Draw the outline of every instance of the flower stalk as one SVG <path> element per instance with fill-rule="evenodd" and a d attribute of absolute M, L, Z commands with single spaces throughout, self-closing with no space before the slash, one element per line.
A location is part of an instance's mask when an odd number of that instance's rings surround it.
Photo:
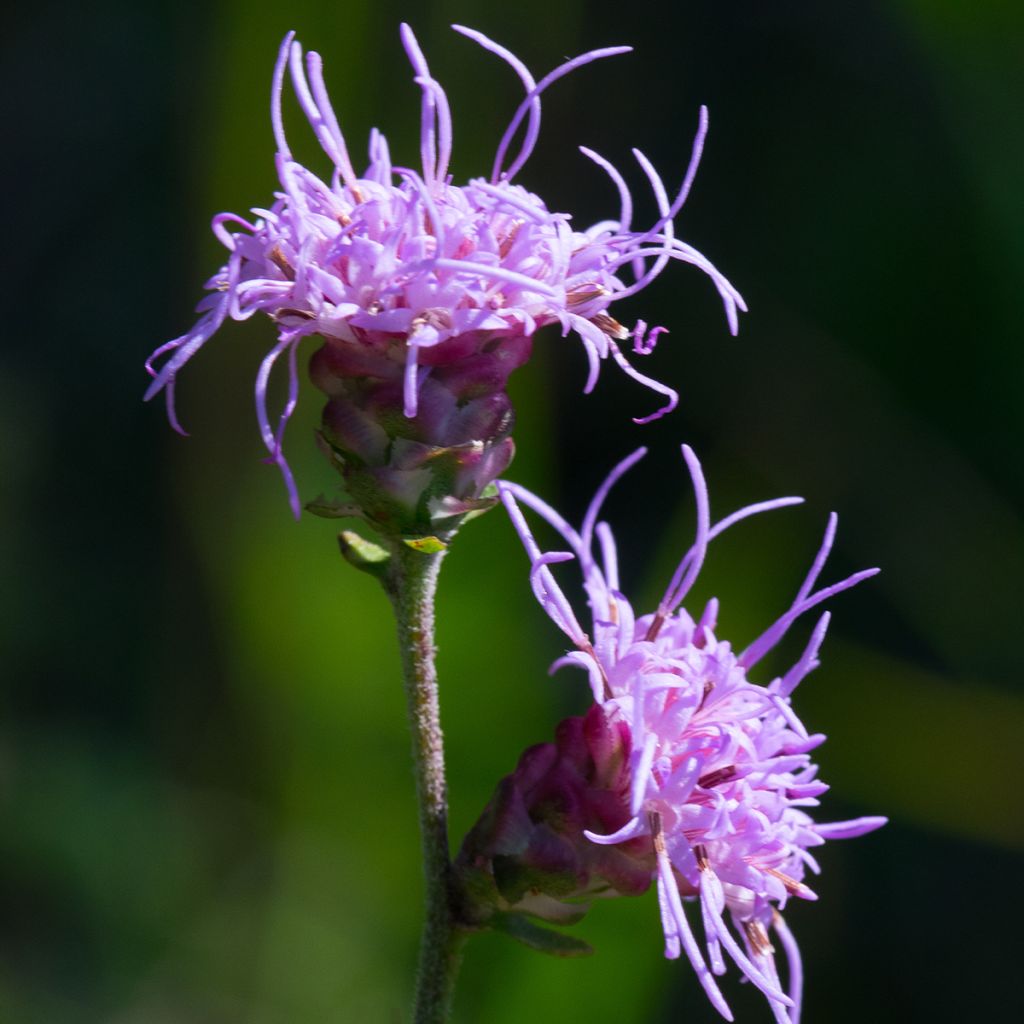
<path fill-rule="evenodd" d="M 466 932 L 458 927 L 454 912 L 453 887 L 447 828 L 447 791 L 434 644 L 434 605 L 438 575 L 445 551 L 422 552 L 399 540 L 394 543 L 385 586 L 394 608 L 404 676 L 411 735 L 425 882 L 425 915 L 417 970 L 413 1018 L 414 1024 L 443 1024 L 448 1018 Z"/>

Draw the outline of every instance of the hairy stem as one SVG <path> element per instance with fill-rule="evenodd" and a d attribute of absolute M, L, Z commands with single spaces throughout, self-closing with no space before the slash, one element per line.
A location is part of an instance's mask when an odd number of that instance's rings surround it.
<path fill-rule="evenodd" d="M 387 588 L 395 610 L 412 740 L 425 879 L 426 911 L 419 956 L 413 1018 L 415 1024 L 442 1024 L 447 1021 L 465 933 L 458 928 L 454 918 L 447 826 L 447 795 L 434 646 L 434 601 L 438 574 L 444 552 L 424 553 L 399 543 L 394 547 Z"/>

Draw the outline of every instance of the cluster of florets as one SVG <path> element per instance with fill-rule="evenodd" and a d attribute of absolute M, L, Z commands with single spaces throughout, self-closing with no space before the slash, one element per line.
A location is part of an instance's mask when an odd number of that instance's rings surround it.
<path fill-rule="evenodd" d="M 790 693 L 818 663 L 817 655 L 829 621 L 824 613 L 801 657 L 786 674 L 763 686 L 749 681 L 747 673 L 805 612 L 878 571 L 868 569 L 830 586 L 814 589 L 834 538 L 836 519 L 832 515 L 821 549 L 788 611 L 740 653 L 715 636 L 718 602 L 712 599 L 696 621 L 680 606 L 700 572 L 709 540 L 753 513 L 796 503 L 801 499 L 785 498 L 749 506 L 712 526 L 706 488 L 696 456 L 683 446 L 697 497 L 697 535 L 654 613 L 637 617 L 620 589 L 615 543 L 608 525 L 597 521 L 604 498 L 615 481 L 643 454 L 643 449 L 619 464 L 599 490 L 578 532 L 539 498 L 512 483 L 499 484 L 502 497 L 531 558 L 535 594 L 555 622 L 572 640 L 576 648 L 555 665 L 574 664 L 587 670 L 595 700 L 612 723 L 626 723 L 629 739 L 628 820 L 614 832 L 584 831 L 591 843 L 615 845 L 646 837 L 653 850 L 666 956 L 674 958 L 685 952 L 717 1010 L 732 1019 L 714 976 L 725 972 L 723 950 L 767 997 L 779 1022 L 795 1021 L 799 1015 L 801 972 L 798 949 L 780 914 L 790 897 L 816 899 L 803 880 L 807 870 L 819 870 L 811 850 L 830 838 L 855 837 L 880 826 L 886 819 L 873 817 L 832 824 L 815 823 L 810 813 L 828 787 L 819 781 L 809 753 L 826 738 L 808 733 L 791 707 Z M 593 628 L 586 632 L 548 567 L 571 557 L 580 562 Z M 535 510 L 557 530 L 571 550 L 542 553 L 522 515 L 517 499 Z M 769 935 L 775 932 L 790 959 L 788 992 L 782 988 Z M 684 910 L 685 899 L 699 900 L 707 957 L 699 946 Z M 596 537 L 601 558 L 592 552 Z M 736 931 L 726 924 L 727 910 Z"/>
<path fill-rule="evenodd" d="M 225 265 L 210 280 L 193 330 L 158 348 L 146 365 L 153 378 L 147 398 L 164 391 L 173 427 L 176 373 L 228 319 L 244 320 L 262 311 L 278 326 L 278 340 L 264 358 L 254 383 L 258 424 L 271 461 L 281 467 L 296 515 L 299 496 L 282 452 L 283 435 L 298 397 L 297 346 L 308 335 L 324 340 L 311 365 L 312 380 L 328 397 L 321 434 L 353 500 L 340 514 L 361 514 L 388 534 L 445 533 L 493 499 L 486 489 L 512 458 L 512 409 L 504 390 L 509 374 L 529 357 L 534 331 L 551 324 L 579 337 L 589 361 L 586 392 L 595 386 L 602 361 L 610 357 L 629 375 L 665 397 L 663 407 L 635 422 L 651 421 L 676 406 L 676 391 L 637 372 L 621 347 L 647 356 L 665 328 L 625 327 L 610 315 L 610 304 L 645 289 L 673 259 L 700 267 L 718 289 L 733 333 L 744 300 L 704 256 L 676 237 L 674 222 L 693 184 L 708 126 L 702 111 L 689 166 L 674 199 L 644 153 L 632 151 L 653 192 L 659 215 L 652 227 L 634 230 L 631 192 L 617 168 L 589 148 L 581 151 L 607 173 L 619 196 L 619 215 L 582 230 L 514 180 L 538 142 L 542 94 L 553 82 L 586 63 L 629 51 L 619 46 L 585 52 L 537 80 L 516 56 L 478 32 L 455 27 L 515 70 L 526 92 L 499 145 L 490 176 L 457 187 L 451 181 L 452 120 L 448 102 L 408 25 L 400 33 L 422 95 L 419 170 L 393 165 L 385 137 L 372 130 L 367 170 L 357 175 L 325 86 L 321 58 L 286 36 L 273 69 L 271 113 L 280 191 L 250 218 L 224 212 L 213 219 L 213 232 L 229 253 Z M 683 446 L 697 498 L 697 534 L 654 613 L 637 616 L 621 591 L 614 537 L 598 516 L 609 490 L 643 453 L 642 449 L 619 464 L 600 487 L 578 531 L 539 498 L 511 483 L 498 489 L 530 557 L 533 591 L 575 648 L 558 662 L 584 668 L 595 700 L 587 715 L 562 723 L 555 742 L 528 749 L 468 838 L 455 870 L 476 909 L 468 924 L 529 914 L 563 922 L 578 914 L 576 901 L 603 894 L 637 894 L 656 880 L 667 957 L 687 956 L 716 1009 L 732 1019 L 716 980 L 728 956 L 767 997 L 779 1024 L 796 1024 L 800 1009 L 801 971 L 798 949 L 780 913 L 791 897 L 815 899 L 803 878 L 819 868 L 811 851 L 827 839 L 860 836 L 885 822 L 878 816 L 822 825 L 810 815 L 826 789 L 809 754 L 825 737 L 808 733 L 791 707 L 791 692 L 816 665 L 829 614 L 822 615 L 803 654 L 787 673 L 761 686 L 747 674 L 802 614 L 876 572 L 870 569 L 815 590 L 834 537 L 834 515 L 814 563 L 787 612 L 741 652 L 716 637 L 717 600 L 695 619 L 682 607 L 714 537 L 746 516 L 800 501 L 789 497 L 743 508 L 712 526 L 706 487 L 695 455 Z M 289 75 L 299 104 L 333 169 L 324 179 L 294 159 L 283 128 L 282 95 Z M 585 631 L 549 567 L 572 558 L 578 561 L 593 622 Z M 555 528 L 570 550 L 542 553 L 517 503 L 522 501 Z M 268 409 L 268 381 L 282 358 L 288 367 L 288 395 L 275 423 Z M 787 952 L 789 978 L 784 990 L 774 957 L 773 932 Z M 683 907 L 697 900 L 705 938 L 701 949 Z"/>
<path fill-rule="evenodd" d="M 422 387 L 434 368 L 520 343 L 548 323 L 579 336 L 589 360 L 588 391 L 595 385 L 601 361 L 610 356 L 630 375 L 665 396 L 665 406 L 637 422 L 653 419 L 676 405 L 676 392 L 634 370 L 619 345 L 632 337 L 634 353 L 649 354 L 661 328 L 628 330 L 608 315 L 609 304 L 644 289 L 673 258 L 696 265 L 708 274 L 723 299 L 733 333 L 743 298 L 704 256 L 675 236 L 673 220 L 687 198 L 699 159 L 708 120 L 703 109 L 690 167 L 672 202 L 660 177 L 642 152 L 634 152 L 652 187 L 659 210 L 658 222 L 643 231 L 632 228 L 632 199 L 623 177 L 606 159 L 587 149 L 582 151 L 608 173 L 620 196 L 620 215 L 581 231 L 572 227 L 569 215 L 550 211 L 540 197 L 512 181 L 531 155 L 539 133 L 541 93 L 564 74 L 595 60 L 629 51 L 628 47 L 599 48 L 568 61 L 537 82 L 517 57 L 474 30 L 456 29 L 512 65 L 527 93 L 502 138 L 490 178 L 453 186 L 448 170 L 452 144 L 452 121 L 448 102 L 407 25 L 401 37 L 422 93 L 420 171 L 393 165 L 384 135 L 371 131 L 368 169 L 357 175 L 324 83 L 321 58 L 314 51 L 305 55 L 291 33 L 283 41 L 274 70 L 271 108 L 280 189 L 269 209 L 254 208 L 252 219 L 225 212 L 213 218 L 213 232 L 229 253 L 226 264 L 205 285 L 210 293 L 196 308 L 202 315 L 192 330 L 158 348 L 147 365 L 154 379 L 145 397 L 164 391 L 172 424 L 180 431 L 174 408 L 174 381 L 179 370 L 228 318 L 242 321 L 261 311 L 276 323 L 280 338 L 262 362 L 256 381 L 257 417 L 270 460 L 281 466 L 295 509 L 297 494 L 281 450 L 283 433 L 297 399 L 296 347 L 303 338 L 316 334 L 333 347 L 354 347 L 367 355 L 370 375 L 397 380 L 400 407 L 408 418 L 416 415 Z M 300 106 L 333 167 L 326 181 L 294 159 L 283 128 L 282 93 L 288 72 Z M 291 381 L 285 407 L 274 423 L 267 409 L 267 385 L 274 365 L 285 357 Z M 513 138 L 523 128 L 518 154 L 508 161 Z"/>

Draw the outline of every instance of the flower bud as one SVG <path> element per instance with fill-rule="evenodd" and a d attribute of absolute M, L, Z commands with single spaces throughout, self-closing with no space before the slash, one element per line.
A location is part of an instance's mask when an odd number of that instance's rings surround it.
<path fill-rule="evenodd" d="M 455 863 L 456 876 L 467 897 L 469 918 L 484 924 L 494 913 L 523 913 L 560 925 L 581 919 L 591 898 L 642 894 L 651 884 L 655 858 L 649 836 L 614 846 L 599 846 L 585 837 L 584 831 L 615 832 L 630 819 L 628 766 L 631 745 L 628 727 L 611 721 L 601 706 L 593 705 L 586 715 L 564 719 L 556 729 L 555 741 L 527 748 L 514 771 L 500 782 L 488 806 L 465 839 Z"/>

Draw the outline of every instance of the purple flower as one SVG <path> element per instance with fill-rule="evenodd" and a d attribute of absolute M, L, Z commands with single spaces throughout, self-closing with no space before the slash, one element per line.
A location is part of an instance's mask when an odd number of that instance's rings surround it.
<path fill-rule="evenodd" d="M 630 332 L 607 313 L 611 302 L 640 292 L 674 259 L 693 264 L 707 273 L 722 297 L 731 330 L 735 333 L 743 298 L 703 255 L 676 237 L 673 220 L 686 200 L 697 168 L 707 126 L 707 111 L 702 109 L 690 165 L 673 200 L 649 160 L 638 149 L 633 152 L 654 193 L 659 212 L 657 223 L 640 231 L 632 227 L 632 197 L 622 176 L 606 159 L 586 148 L 581 151 L 607 173 L 620 196 L 619 214 L 583 230 L 574 229 L 568 214 L 551 212 L 540 197 L 513 181 L 534 149 L 540 126 L 540 96 L 550 84 L 581 65 L 630 50 L 621 46 L 590 51 L 564 63 L 537 82 L 520 59 L 480 33 L 456 25 L 457 30 L 510 64 L 527 92 L 499 144 L 491 175 L 454 186 L 448 171 L 453 125 L 445 93 L 435 80 L 409 26 L 401 26 L 401 38 L 422 94 L 420 170 L 393 165 L 384 135 L 371 131 L 368 168 L 358 175 L 326 91 L 319 54 L 303 53 L 292 32 L 283 41 L 273 73 L 271 112 L 280 187 L 268 209 L 255 208 L 249 218 L 226 212 L 213 217 L 212 230 L 229 253 L 226 264 L 206 283 L 210 294 L 197 305 L 202 317 L 188 333 L 157 348 L 146 365 L 153 379 L 145 398 L 164 392 L 172 425 L 183 433 L 173 408 L 176 373 L 229 318 L 242 321 L 261 311 L 276 323 L 279 336 L 258 370 L 255 389 L 258 424 L 271 461 L 281 467 L 296 514 L 299 499 L 282 450 L 283 433 L 297 400 L 296 347 L 305 336 L 319 335 L 333 351 L 353 350 L 339 360 L 351 371 L 397 380 L 400 407 L 408 418 L 416 416 L 425 382 L 442 367 L 509 347 L 514 353 L 503 368 L 505 375 L 528 356 L 526 340 L 540 327 L 553 323 L 579 336 L 589 360 L 588 393 L 595 385 L 602 360 L 611 357 L 626 373 L 667 398 L 664 407 L 636 422 L 647 422 L 676 406 L 676 392 L 634 370 L 618 344 L 632 337 L 636 354 L 649 354 L 662 327 L 649 331 L 642 321 Z M 325 179 L 295 161 L 285 134 L 280 103 L 287 72 L 299 103 L 332 167 Z M 279 359 L 288 365 L 289 387 L 284 409 L 274 419 L 267 407 L 267 380 Z M 513 139 L 522 126 L 522 143 L 514 150 Z"/>
<path fill-rule="evenodd" d="M 790 898 L 817 899 L 803 879 L 820 868 L 811 850 L 829 839 L 863 835 L 886 822 L 879 816 L 823 825 L 810 816 L 828 786 L 819 781 L 810 754 L 826 737 L 808 732 L 791 707 L 791 693 L 815 667 L 830 615 L 820 617 L 803 654 L 785 674 L 763 685 L 749 681 L 748 673 L 803 613 L 878 572 L 872 568 L 816 590 L 817 582 L 835 536 L 836 516 L 831 515 L 821 548 L 788 610 L 739 653 L 715 635 L 718 601 L 713 598 L 696 620 L 681 605 L 701 569 L 709 541 L 737 522 L 756 513 L 797 503 L 802 499 L 782 498 L 746 507 L 712 525 L 705 483 L 696 456 L 683 446 L 697 498 L 697 538 L 679 564 L 655 612 L 638 617 L 620 590 L 615 542 L 608 525 L 597 520 L 610 487 L 645 453 L 642 448 L 616 466 L 597 492 L 578 531 L 535 495 L 514 484 L 501 482 L 498 489 L 531 559 L 531 580 L 539 602 L 576 647 L 554 666 L 575 665 L 587 671 L 594 697 L 612 724 L 626 723 L 629 735 L 628 821 L 614 832 L 585 832 L 593 843 L 613 845 L 648 837 L 653 846 L 666 957 L 675 958 L 684 950 L 715 1007 L 728 1019 L 733 1019 L 714 978 L 724 972 L 726 954 L 767 997 L 778 1022 L 798 1022 L 802 972 L 798 949 L 780 913 Z M 550 569 L 551 564 L 575 558 L 580 564 L 592 620 L 591 631 L 585 631 Z M 522 515 L 520 501 L 538 513 L 562 536 L 570 551 L 542 553 Z M 769 933 L 777 935 L 790 963 L 788 993 L 782 990 Z M 684 909 L 687 899 L 698 902 L 705 941 L 702 951 Z"/>

